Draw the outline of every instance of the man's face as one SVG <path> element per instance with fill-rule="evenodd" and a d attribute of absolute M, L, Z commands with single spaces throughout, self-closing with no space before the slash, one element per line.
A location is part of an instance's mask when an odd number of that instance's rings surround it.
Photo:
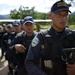
<path fill-rule="evenodd" d="M 15 32 L 19 32 L 21 30 L 21 26 L 18 26 L 14 25 L 13 28 Z"/>
<path fill-rule="evenodd" d="M 13 28 L 9 27 L 7 27 L 7 30 L 10 34 L 13 30 Z"/>
<path fill-rule="evenodd" d="M 68 19 L 69 15 L 68 17 L 68 11 L 64 10 L 62 11 L 61 11 L 57 13 L 56 14 L 52 13 L 50 18 L 52 19 L 53 23 L 53 27 L 56 29 L 62 29 L 66 26 Z"/>
<path fill-rule="evenodd" d="M 32 33 L 34 29 L 34 25 L 32 23 L 28 22 L 24 25 L 25 32 L 26 31 L 28 33 Z"/>

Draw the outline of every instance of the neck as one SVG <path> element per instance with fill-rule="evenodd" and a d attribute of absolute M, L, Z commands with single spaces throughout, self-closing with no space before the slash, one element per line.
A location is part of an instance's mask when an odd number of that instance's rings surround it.
<path fill-rule="evenodd" d="M 51 26 L 56 30 L 54 31 L 59 32 L 63 31 L 64 28 L 58 28 L 54 26 Z"/>
<path fill-rule="evenodd" d="M 27 36 L 31 36 L 33 33 L 32 31 L 31 33 L 27 33 L 26 32 Z"/>
<path fill-rule="evenodd" d="M 23 30 L 19 30 L 21 31 L 16 32 L 17 34 L 21 32 Z"/>

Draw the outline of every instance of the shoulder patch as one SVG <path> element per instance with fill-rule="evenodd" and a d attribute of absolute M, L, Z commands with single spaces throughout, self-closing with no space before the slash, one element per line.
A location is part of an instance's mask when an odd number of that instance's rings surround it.
<path fill-rule="evenodd" d="M 11 42 L 11 39 L 8 39 L 8 44 L 12 43 Z"/>
<path fill-rule="evenodd" d="M 33 46 L 31 47 L 35 47 L 39 42 L 39 39 L 37 37 L 36 35 L 32 41 L 31 45 Z"/>

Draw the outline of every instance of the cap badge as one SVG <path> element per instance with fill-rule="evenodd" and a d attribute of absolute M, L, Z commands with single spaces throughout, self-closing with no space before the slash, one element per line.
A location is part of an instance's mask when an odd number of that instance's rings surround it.
<path fill-rule="evenodd" d="M 61 2 L 57 3 L 58 8 L 60 6 L 67 6 L 65 2 Z"/>

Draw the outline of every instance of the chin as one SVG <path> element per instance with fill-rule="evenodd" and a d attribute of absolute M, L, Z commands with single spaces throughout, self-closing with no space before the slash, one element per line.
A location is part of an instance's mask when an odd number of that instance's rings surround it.
<path fill-rule="evenodd" d="M 58 28 L 63 29 L 65 28 L 65 26 L 61 26 Z"/>

